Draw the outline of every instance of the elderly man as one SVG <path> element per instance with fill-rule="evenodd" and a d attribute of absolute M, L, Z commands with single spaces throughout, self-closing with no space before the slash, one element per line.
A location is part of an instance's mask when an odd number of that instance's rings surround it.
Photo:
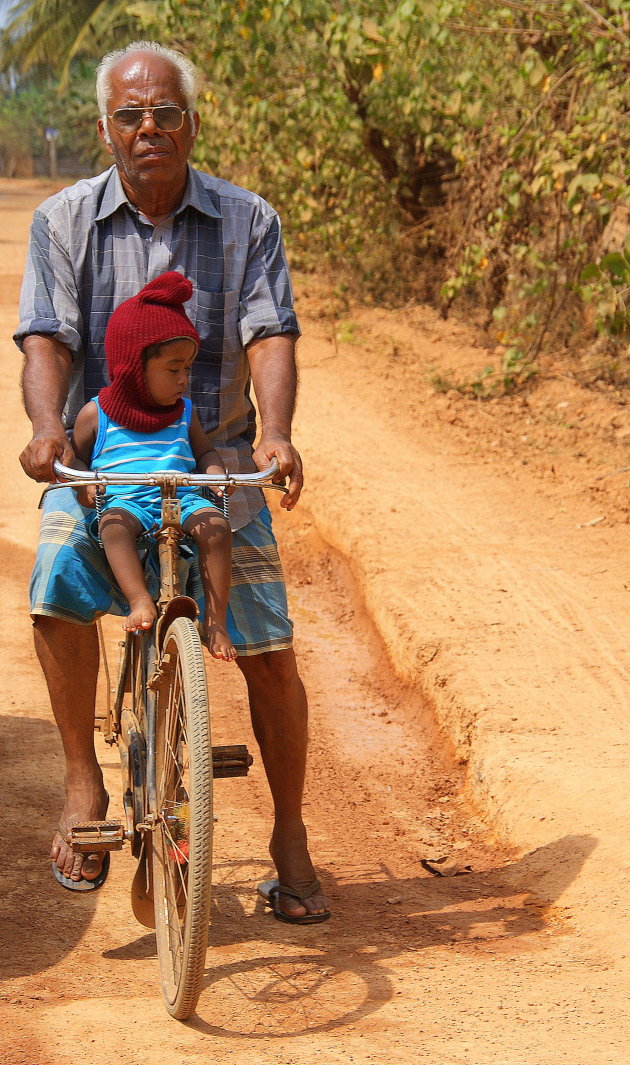
<path fill-rule="evenodd" d="M 107 320 L 115 307 L 165 270 L 178 270 L 192 281 L 194 294 L 187 310 L 201 337 L 201 349 L 191 377 L 191 398 L 227 467 L 233 471 L 266 467 L 274 455 L 290 485 L 282 505 L 293 508 L 302 488 L 301 458 L 290 442 L 296 386 L 295 341 L 299 333 L 277 214 L 260 197 L 191 168 L 187 161 L 199 128 L 194 67 L 178 53 L 151 42 L 136 42 L 104 58 L 97 73 L 100 135 L 115 164 L 102 175 L 67 188 L 41 205 L 33 221 L 16 341 L 24 351 L 23 394 L 34 435 L 20 458 L 27 475 L 39 481 L 53 480 L 52 462 L 72 459 L 67 434 L 80 407 L 107 384 L 103 342 Z M 292 648 L 292 628 L 269 514 L 257 489 L 233 497 L 234 556 L 240 567 L 230 598 L 229 627 L 248 690 L 252 718 L 274 802 L 275 820 L 269 849 L 281 884 L 290 889 L 276 896 L 274 911 L 280 919 L 305 923 L 329 917 L 329 909 L 311 864 L 301 812 L 307 741 L 307 707 Z M 99 644 L 93 621 L 105 611 L 124 612 L 125 605 L 100 554 L 86 537 L 85 514 L 70 489 L 61 489 L 46 504 L 30 595 L 36 648 L 45 676 L 66 759 L 66 801 L 50 853 L 60 881 L 69 889 L 92 890 L 102 882 L 103 853 L 83 857 L 73 853 L 63 837 L 77 820 L 104 818 L 108 801 L 92 741 Z M 259 443 L 253 451 L 256 424 L 248 389 L 252 381 L 261 419 Z"/>

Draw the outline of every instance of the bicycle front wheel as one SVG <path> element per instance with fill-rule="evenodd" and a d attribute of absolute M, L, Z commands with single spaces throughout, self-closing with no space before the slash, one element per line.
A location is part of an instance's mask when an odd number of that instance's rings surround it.
<path fill-rule="evenodd" d="M 152 860 L 157 944 L 165 1003 L 170 1014 L 180 1020 L 189 1017 L 196 1007 L 203 978 L 210 917 L 213 815 L 212 810 L 212 752 L 207 687 L 202 648 L 196 627 L 190 619 L 181 617 L 174 620 L 167 632 L 159 665 L 164 673 L 158 689 L 155 724 L 155 807 L 157 826 L 152 835 Z"/>

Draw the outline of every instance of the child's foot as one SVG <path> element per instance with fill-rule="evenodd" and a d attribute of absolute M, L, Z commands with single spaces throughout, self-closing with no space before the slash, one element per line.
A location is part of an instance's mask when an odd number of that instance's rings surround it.
<path fill-rule="evenodd" d="M 225 628 L 214 622 L 208 622 L 205 629 L 205 636 L 204 641 L 210 653 L 214 658 L 226 661 L 234 661 L 237 656 L 236 651 L 229 637 Z"/>
<path fill-rule="evenodd" d="M 145 631 L 151 628 L 157 615 L 156 606 L 151 598 L 148 594 L 129 601 L 130 609 L 130 614 L 124 619 L 123 626 L 124 630 L 130 632 Z"/>

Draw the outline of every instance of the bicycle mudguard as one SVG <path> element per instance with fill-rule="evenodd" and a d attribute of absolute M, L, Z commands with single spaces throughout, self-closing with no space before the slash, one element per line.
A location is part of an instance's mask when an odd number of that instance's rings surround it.
<path fill-rule="evenodd" d="M 154 898 L 153 894 L 152 867 L 150 857 L 151 842 L 145 840 L 136 871 L 131 885 L 131 902 L 132 910 L 138 922 L 148 928 L 155 928 Z"/>
<path fill-rule="evenodd" d="M 188 596 L 184 595 L 179 595 L 172 599 L 165 608 L 164 612 L 158 619 L 156 626 L 156 645 L 159 651 L 161 651 L 164 638 L 167 631 L 173 621 L 178 617 L 186 617 L 195 622 L 199 613 L 195 600 Z"/>

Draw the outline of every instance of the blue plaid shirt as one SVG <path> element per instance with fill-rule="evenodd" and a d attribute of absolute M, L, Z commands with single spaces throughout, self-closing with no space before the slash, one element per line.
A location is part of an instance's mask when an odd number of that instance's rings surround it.
<path fill-rule="evenodd" d="M 299 334 L 279 219 L 275 211 L 259 196 L 190 167 L 185 197 L 170 219 L 154 227 L 127 199 L 115 166 L 97 177 L 81 181 L 45 201 L 34 214 L 20 304 L 20 324 L 14 338 L 21 348 L 24 336 L 37 333 L 62 341 L 72 352 L 73 364 L 68 402 L 64 416 L 67 427 L 71 427 L 80 408 L 109 383 L 104 348 L 105 327 L 114 308 L 164 271 L 177 270 L 192 281 L 193 295 L 185 309 L 200 334 L 201 346 L 192 370 L 189 393 L 201 421 L 229 470 L 252 470 L 251 449 L 255 434 L 255 413 L 250 398 L 249 367 L 245 349 L 251 341 L 281 334 Z M 257 490 L 237 493 L 230 499 L 233 528 L 240 528 L 260 510 L 261 496 Z"/>

